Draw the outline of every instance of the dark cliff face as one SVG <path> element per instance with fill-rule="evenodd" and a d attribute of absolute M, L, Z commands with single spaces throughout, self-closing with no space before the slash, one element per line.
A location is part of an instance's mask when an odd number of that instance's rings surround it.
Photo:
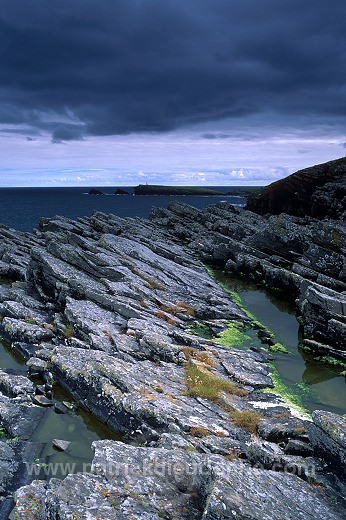
<path fill-rule="evenodd" d="M 319 219 L 328 218 L 346 220 L 346 157 L 340 159 L 317 165 L 301 170 L 281 180 L 277 181 L 262 189 L 252 193 L 249 197 L 246 209 L 261 214 L 269 213 L 274 214 L 286 213 L 291 215 L 300 216 L 308 215 Z"/>

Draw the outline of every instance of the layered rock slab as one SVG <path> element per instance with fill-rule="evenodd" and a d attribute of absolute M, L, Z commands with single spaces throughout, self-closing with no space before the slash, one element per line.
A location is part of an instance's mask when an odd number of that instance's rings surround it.
<path fill-rule="evenodd" d="M 3 232 L 10 255 L 3 252 L 2 262 L 11 261 L 17 268 L 6 271 L 25 281 L 1 291 L 2 333 L 12 341 L 22 341 L 22 351 L 32 358 L 30 364 L 37 367 L 39 359 L 78 400 L 84 406 L 113 428 L 139 436 L 142 442 L 151 441 L 156 447 L 145 453 L 157 453 L 159 461 L 187 456 L 168 450 L 161 452 L 163 445 L 169 445 L 168 435 L 173 446 L 228 455 L 230 448 L 238 449 L 244 457 L 251 434 L 232 423 L 226 409 L 230 406 L 240 410 L 260 410 L 266 417 L 290 411 L 275 400 L 274 408 L 262 409 L 252 389 L 272 384 L 265 363 L 255 354 L 232 350 L 190 334 L 189 325 L 206 320 L 220 330 L 231 320 L 250 321 L 210 277 L 194 256 L 196 250 L 215 262 L 247 266 L 270 280 L 278 280 L 282 274 L 286 284 L 298 290 L 306 276 L 329 285 L 332 291 L 342 287 L 342 249 L 337 258 L 337 275 L 329 257 L 323 260 L 324 249 L 316 247 L 312 265 L 296 259 L 305 258 L 300 223 L 289 219 L 284 220 L 285 231 L 280 240 L 275 240 L 283 225 L 279 222 L 268 219 L 266 226 L 279 232 L 264 234 L 258 216 L 221 205 L 203 212 L 177 204 L 152 222 L 98 214 L 75 222 L 58 217 L 42 221 L 30 250 L 28 237 L 23 237 L 24 244 L 16 259 L 18 238 L 11 243 L 12 231 Z M 228 511 L 228 498 L 219 503 L 215 489 L 222 489 L 225 497 L 235 494 L 222 479 L 227 470 L 217 457 L 214 465 L 223 469 L 216 477 L 219 487 L 213 484 L 212 474 L 204 455 L 191 455 L 201 457 L 209 472 L 207 481 L 178 491 L 184 495 L 176 497 L 174 488 L 167 487 L 167 497 L 162 498 L 164 503 L 171 499 L 178 508 L 188 505 L 193 514 L 216 518 Z M 220 395 L 220 403 L 189 396 L 185 367 L 190 351 L 194 351 L 191 363 L 227 381 L 236 381 L 248 387 L 250 398 Z M 92 496 L 91 504 L 100 509 L 102 515 L 118 518 L 131 514 L 131 503 L 139 508 L 140 519 L 167 513 L 156 509 L 156 502 L 142 500 L 139 489 L 138 495 L 125 496 L 125 510 L 114 510 L 115 503 L 105 504 Z M 102 483 L 105 476 L 90 473 L 68 477 L 65 483 L 56 483 L 57 488 L 79 491 L 87 487 L 92 494 L 97 481 Z M 83 505 L 76 503 L 76 497 L 69 496 L 67 505 L 52 498 L 52 509 L 38 514 L 70 515 L 70 504 L 76 514 Z M 291 478 L 274 474 L 273 478 L 284 494 L 290 493 Z M 254 487 L 258 480 L 264 491 L 264 472 L 247 473 L 248 485 Z M 291 429 L 280 423 L 286 433 L 280 437 L 285 443 L 295 436 L 296 423 L 287 421 Z M 269 439 L 277 425 L 262 418 L 262 434 Z M 99 456 L 113 458 L 113 451 L 108 444 L 101 444 Z M 4 420 L 10 424 L 9 403 L 2 400 L 1 412 Z M 133 451 L 126 456 L 140 473 L 134 461 L 144 452 Z M 233 464 L 247 472 L 251 468 L 239 461 Z M 275 489 L 270 488 L 269 497 L 278 502 Z M 332 239 L 332 230 L 323 225 L 323 232 Z M 242 504 L 246 491 L 243 487 L 237 500 Z M 242 505 L 239 515 L 245 516 L 251 513 Z M 198 357 L 209 360 L 209 368 L 204 367 Z M 253 488 L 249 496 L 260 507 Z M 309 240 L 315 231 L 314 223 L 308 233 Z M 113 448 L 122 453 L 128 448 L 117 446 Z M 14 410 L 25 414 L 26 406 Z M 295 269 L 289 270 L 293 258 L 296 263 Z M 112 493 L 106 486 L 104 498 Z M 301 505 L 291 502 L 299 513 Z M 182 246 L 182 238 L 186 239 L 188 246 Z"/>
<path fill-rule="evenodd" d="M 346 415 L 340 416 L 324 411 L 317 410 L 312 413 L 313 423 L 308 425 L 309 435 L 312 445 L 319 454 L 323 456 L 328 463 L 333 467 L 338 469 L 345 477 L 346 475 Z"/>
<path fill-rule="evenodd" d="M 205 428 L 213 435 L 221 434 L 225 436 L 236 435 L 236 430 L 230 422 L 227 412 L 219 405 L 203 399 L 199 401 L 187 396 L 187 379 L 184 367 L 175 364 L 162 362 L 158 364 L 148 360 L 131 362 L 107 355 L 99 351 L 89 351 L 60 346 L 54 350 L 51 359 L 53 372 L 74 397 L 103 422 L 107 423 L 111 428 L 124 432 L 146 429 L 149 436 L 158 437 L 160 431 L 172 431 L 189 432 L 191 428 Z"/>
<path fill-rule="evenodd" d="M 189 248 L 197 252 L 207 262 L 233 274 L 243 276 L 263 284 L 274 291 L 282 291 L 298 301 L 297 309 L 303 321 L 306 346 L 319 352 L 345 357 L 346 333 L 346 314 L 345 303 L 346 281 L 346 229 L 344 223 L 340 220 L 331 219 L 317 220 L 311 217 L 299 217 L 283 214 L 277 216 L 269 215 L 255 215 L 252 211 L 239 210 L 225 202 L 201 210 L 176 202 L 168 204 L 168 209 L 154 208 L 149 216 L 154 223 L 169 228 L 172 235 L 188 243 Z M 312 337 L 317 342 L 312 346 L 307 344 Z"/>
<path fill-rule="evenodd" d="M 118 442 L 100 441 L 93 444 L 95 456 L 90 473 L 70 475 L 62 481 L 52 480 L 48 483 L 37 481 L 20 489 L 16 494 L 16 506 L 12 515 L 13 520 L 25 519 L 29 513 L 35 519 L 58 518 L 65 520 L 75 517 L 92 520 L 99 518 L 103 520 L 136 519 L 158 520 L 162 518 L 178 520 L 212 520 L 216 519 L 263 520 L 323 520 L 339 520 L 343 517 L 329 507 L 321 494 L 306 483 L 294 476 L 250 468 L 239 462 L 231 462 L 217 455 L 204 455 L 178 450 L 155 449 L 127 446 Z"/>

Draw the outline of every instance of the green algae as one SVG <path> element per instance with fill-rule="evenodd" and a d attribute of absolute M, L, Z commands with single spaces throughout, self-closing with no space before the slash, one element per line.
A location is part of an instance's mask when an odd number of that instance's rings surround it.
<path fill-rule="evenodd" d="M 213 338 L 213 334 L 210 328 L 207 324 L 199 322 L 195 322 L 187 328 L 187 332 L 194 335 L 201 337 L 205 339 L 211 339 Z"/>
<path fill-rule="evenodd" d="M 228 293 L 232 297 L 232 301 L 240 308 L 251 321 L 251 326 L 255 329 L 265 329 L 266 327 L 259 321 L 255 315 L 248 310 L 245 306 L 242 298 L 237 292 L 233 291 L 228 287 L 226 283 L 217 280 L 218 285 L 223 288 L 224 291 Z M 215 273 L 210 269 L 208 269 L 209 274 L 215 279 Z"/>
<path fill-rule="evenodd" d="M 322 362 L 329 365 L 336 366 L 340 366 L 344 368 L 346 368 L 346 365 L 344 361 L 334 358 L 330 356 L 326 355 L 327 356 L 322 356 L 314 357 L 315 360 L 318 361 Z"/>
<path fill-rule="evenodd" d="M 275 344 L 270 346 L 268 350 L 275 353 L 281 353 L 288 354 L 289 352 L 287 348 L 283 345 L 280 343 L 275 343 Z"/>
<path fill-rule="evenodd" d="M 272 371 L 271 375 L 274 385 L 274 389 L 269 388 L 261 390 L 264 392 L 273 393 L 282 397 L 291 410 L 295 410 L 299 415 L 307 418 L 311 418 L 311 412 L 305 408 L 303 403 L 307 396 L 314 397 L 314 392 L 309 386 L 302 382 L 295 384 L 290 387 L 283 382 L 277 369 L 273 362 L 267 364 Z M 218 335 L 217 341 L 222 344 L 227 344 L 227 346 L 237 346 L 241 345 L 251 338 L 238 327 L 233 326 L 227 329 Z M 239 294 L 228 287 L 226 283 L 218 281 L 219 285 L 231 296 L 233 301 L 246 315 L 251 321 L 248 325 L 253 329 L 263 329 L 268 330 L 266 326 L 258 320 L 256 316 L 247 309 L 245 307 L 243 300 Z M 272 352 L 281 353 L 289 353 L 288 348 L 278 342 L 269 348 Z M 209 274 L 214 278 L 216 278 L 212 269 L 208 268 Z M 227 343 L 220 342 L 220 336 Z M 272 338 L 276 336 L 269 330 Z"/>
<path fill-rule="evenodd" d="M 311 412 L 304 407 L 303 400 L 308 395 L 313 397 L 314 393 L 309 386 L 302 382 L 289 387 L 283 382 L 278 371 L 273 363 L 268 363 L 271 370 L 271 377 L 274 384 L 274 388 L 266 388 L 261 391 L 268 393 L 272 393 L 277 395 L 283 398 L 287 405 L 292 409 L 298 412 L 301 416 L 309 418 L 311 417 Z"/>
<path fill-rule="evenodd" d="M 230 290 L 225 283 L 219 281 L 219 284 L 227 293 L 231 295 L 233 301 L 251 320 L 250 325 L 252 329 L 256 330 L 260 330 L 267 329 L 264 324 L 259 321 L 256 316 L 247 309 L 244 305 L 243 300 L 239 294 L 234 291 Z M 278 342 L 268 348 L 271 352 L 289 354 L 289 350 L 285 346 Z M 236 346 L 236 344 L 243 344 L 246 340 L 251 339 L 248 335 L 242 339 L 238 336 L 238 339 L 235 333 L 233 333 L 235 342 L 239 339 L 239 343 L 230 344 L 227 346 Z M 269 330 L 271 338 L 275 338 L 275 334 Z M 229 333 L 230 339 L 232 341 L 232 333 Z M 227 331 L 224 332 L 227 333 Z"/>
<path fill-rule="evenodd" d="M 252 339 L 240 329 L 245 329 L 243 324 L 237 322 L 235 323 L 229 322 L 227 328 L 218 334 L 215 340 L 219 344 L 230 347 L 234 347 L 239 346 L 247 341 Z"/>

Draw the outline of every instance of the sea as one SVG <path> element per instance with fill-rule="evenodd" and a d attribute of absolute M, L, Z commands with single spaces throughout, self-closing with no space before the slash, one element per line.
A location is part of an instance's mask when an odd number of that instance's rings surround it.
<path fill-rule="evenodd" d="M 171 201 L 180 201 L 200 209 L 221 201 L 226 201 L 235 206 L 242 207 L 246 204 L 246 192 L 257 188 L 245 187 L 233 186 L 221 187 L 213 186 L 209 188 L 222 192 L 219 196 L 186 196 L 180 195 L 168 196 L 158 195 L 134 196 L 132 187 L 122 187 L 121 189 L 127 191 L 130 195 L 115 195 L 116 188 L 106 187 L 95 187 L 104 195 L 89 195 L 90 187 L 38 188 L 0 188 L 0 223 L 17 230 L 30 232 L 37 227 L 41 217 L 52 217 L 58 215 L 74 219 L 85 216 L 90 216 L 95 211 L 114 214 L 120 217 L 138 217 L 147 218 L 152 207 L 159 207 L 166 208 Z M 229 191 L 233 195 L 226 195 Z"/>

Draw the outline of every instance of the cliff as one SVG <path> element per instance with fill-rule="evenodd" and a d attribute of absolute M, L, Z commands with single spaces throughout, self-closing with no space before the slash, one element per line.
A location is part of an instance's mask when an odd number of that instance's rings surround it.
<path fill-rule="evenodd" d="M 346 220 L 346 157 L 340 159 L 317 165 L 301 170 L 262 189 L 250 194 L 245 208 L 259 214 L 275 214 L 286 213 L 291 215 L 300 216 L 308 215 L 318 219 L 329 218 Z"/>

